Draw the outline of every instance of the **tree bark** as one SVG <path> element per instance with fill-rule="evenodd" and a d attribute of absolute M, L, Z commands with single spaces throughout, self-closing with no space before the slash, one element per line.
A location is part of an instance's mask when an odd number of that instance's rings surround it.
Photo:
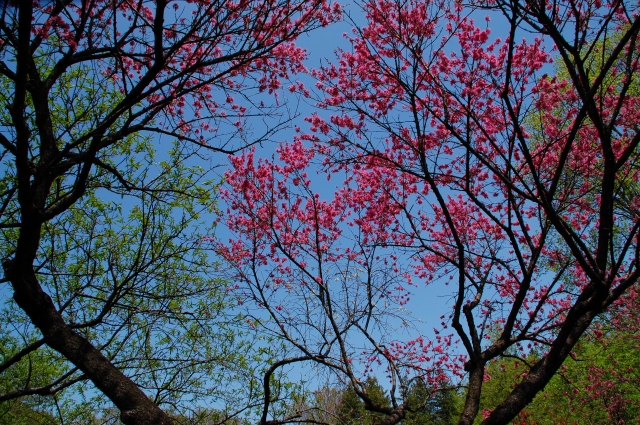
<path fill-rule="evenodd" d="M 484 363 L 480 363 L 476 361 L 469 364 L 470 369 L 469 372 L 469 380 L 466 398 L 463 409 L 458 424 L 461 425 L 469 425 L 473 424 L 480 407 L 480 399 L 484 376 Z"/>

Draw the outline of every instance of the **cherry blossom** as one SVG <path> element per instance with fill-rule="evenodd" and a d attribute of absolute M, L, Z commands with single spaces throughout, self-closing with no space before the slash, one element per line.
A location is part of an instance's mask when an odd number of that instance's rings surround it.
<path fill-rule="evenodd" d="M 259 304 L 282 330 L 263 323 L 308 357 L 351 382 L 359 396 L 367 403 L 359 375 L 383 370 L 389 378 L 394 408 L 368 407 L 389 415 L 385 423 L 395 423 L 405 415 L 403 400 L 414 377 L 423 376 L 434 387 L 451 385 L 455 377 L 464 375 L 468 393 L 459 423 L 470 424 L 479 413 L 487 424 L 510 422 L 548 382 L 594 319 L 635 293 L 640 272 L 637 146 L 640 141 L 638 77 L 638 4 L 566 1 L 553 3 L 488 1 L 465 5 L 460 2 L 370 0 L 361 4 L 368 23 L 348 36 L 352 48 L 338 51 L 336 60 L 314 71 L 317 111 L 306 119 L 309 129 L 279 147 L 277 159 L 257 159 L 255 150 L 234 158 L 227 176 L 227 224 L 239 236 L 221 249 L 234 268 L 248 298 Z M 523 356 L 534 347 L 543 354 L 508 397 L 492 410 L 478 411 L 486 363 L 512 350 Z M 404 309 L 411 292 L 428 291 L 445 286 L 451 294 L 449 311 L 430 339 L 418 324 L 399 326 L 410 319 Z M 506 37 L 494 37 L 486 21 L 479 25 L 473 17 L 487 9 L 500 12 L 509 30 Z M 316 188 L 326 179 L 337 185 L 332 196 Z M 350 360 L 359 353 L 361 370 Z M 272 310 L 276 299 L 282 310 Z"/>

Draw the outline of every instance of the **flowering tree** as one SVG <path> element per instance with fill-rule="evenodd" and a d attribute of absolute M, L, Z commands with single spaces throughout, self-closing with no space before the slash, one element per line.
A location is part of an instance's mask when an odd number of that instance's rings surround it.
<path fill-rule="evenodd" d="M 251 94 L 277 94 L 282 80 L 304 69 L 305 51 L 292 43 L 301 34 L 335 20 L 341 11 L 323 0 L 225 1 L 157 1 L 101 0 L 3 2 L 0 24 L 0 73 L 3 111 L 0 136 L 3 164 L 1 216 L 4 281 L 11 284 L 16 317 L 20 308 L 42 336 L 3 356 L 2 371 L 13 367 L 47 345 L 74 366 L 51 384 L 3 395 L 6 399 L 23 394 L 51 394 L 75 382 L 89 380 L 119 408 L 124 424 L 169 424 L 172 419 L 158 407 L 168 386 L 178 387 L 192 381 L 200 360 L 176 365 L 170 378 L 159 376 L 173 348 L 170 343 L 166 352 L 152 350 L 154 342 L 163 344 L 192 316 L 217 310 L 202 307 L 209 289 L 198 276 L 178 283 L 167 278 L 175 265 L 180 275 L 199 268 L 203 256 L 188 257 L 195 249 L 173 239 L 185 237 L 203 195 L 193 174 L 182 176 L 179 172 L 198 173 L 190 161 L 208 151 L 230 153 L 262 138 L 246 126 L 249 115 L 275 115 L 277 106 L 251 100 Z M 134 194 L 140 199 L 130 216 L 120 221 L 119 213 L 99 198 L 109 192 L 122 196 Z M 155 148 L 148 148 L 152 136 L 176 138 L 179 144 L 154 162 Z M 202 324 L 192 322 L 184 326 L 194 338 Z M 153 402 L 137 385 L 157 390 Z M 277 120 L 264 129 L 265 138 L 278 128 Z M 173 214 L 177 206 L 185 208 L 182 221 Z M 163 336 L 153 332 L 160 322 L 165 326 Z M 128 368 L 128 373 L 139 374 L 136 383 L 122 372 Z M 164 216 L 163 227 L 154 221 Z M 132 343 L 134 334 L 145 337 Z M 140 225 L 138 235 L 131 231 Z"/>
<path fill-rule="evenodd" d="M 485 424 L 505 424 L 512 420 L 550 380 L 597 316 L 624 302 L 640 276 L 638 165 L 640 102 L 637 91 L 640 23 L 638 2 L 565 0 L 455 2 L 420 0 L 374 0 L 362 2 L 368 24 L 353 31 L 350 51 L 338 51 L 338 61 L 316 71 L 319 111 L 309 118 L 310 131 L 281 146 L 278 160 L 255 160 L 253 151 L 232 160 L 234 168 L 229 173 L 230 227 L 242 236 L 223 249 L 244 286 L 240 293 L 258 305 L 268 318 L 256 312 L 257 324 L 285 338 L 302 354 L 298 359 L 322 364 L 351 384 L 368 409 L 388 415 L 379 423 L 395 423 L 420 406 L 411 405 L 408 390 L 415 379 L 425 379 L 433 392 L 446 388 L 455 376 L 465 375 L 466 397 L 459 424 L 470 424 L 482 413 Z M 408 340 L 383 328 L 402 329 L 409 287 L 416 285 L 436 292 L 448 287 L 450 307 L 434 338 L 416 334 Z M 479 404 L 487 362 L 502 356 L 524 356 L 534 346 L 542 354 L 503 400 L 479 413 Z M 359 376 L 381 366 L 391 381 L 391 407 L 375 404 Z M 493 39 L 488 24 L 478 25 L 473 18 L 487 12 L 502 19 L 507 37 Z M 325 200 L 326 190 L 311 178 L 310 166 L 340 182 L 333 196 Z M 566 71 L 550 77 L 554 57 Z"/>

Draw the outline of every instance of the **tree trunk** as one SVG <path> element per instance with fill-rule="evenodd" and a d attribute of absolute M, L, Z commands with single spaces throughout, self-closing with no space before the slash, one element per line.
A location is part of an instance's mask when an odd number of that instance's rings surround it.
<path fill-rule="evenodd" d="M 467 393 L 463 410 L 458 423 L 460 425 L 471 425 L 479 412 L 481 391 L 484 377 L 484 363 L 480 364 L 476 362 L 468 364 L 471 368 L 469 375 L 469 380 Z"/>

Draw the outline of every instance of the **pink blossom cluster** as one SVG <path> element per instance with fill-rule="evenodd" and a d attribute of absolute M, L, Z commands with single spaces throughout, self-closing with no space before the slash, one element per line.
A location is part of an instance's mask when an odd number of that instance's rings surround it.
<path fill-rule="evenodd" d="M 491 38 L 491 30 L 481 27 L 465 13 L 462 4 L 435 1 L 364 1 L 367 24 L 349 36 L 351 50 L 338 50 L 336 61 L 311 72 L 316 79 L 317 112 L 306 118 L 309 132 L 299 131 L 292 143 L 281 143 L 277 159 L 256 159 L 253 150 L 231 159 L 233 168 L 227 174 L 227 224 L 239 236 L 222 249 L 251 295 L 265 306 L 270 300 L 264 289 L 284 286 L 291 291 L 277 303 L 283 309 L 271 315 L 308 339 L 314 333 L 321 348 L 334 347 L 336 351 L 319 351 L 346 362 L 358 344 L 350 345 L 345 335 L 360 330 L 368 348 L 359 347 L 365 372 L 383 367 L 393 381 L 403 374 L 439 376 L 436 380 L 474 370 L 476 379 L 485 379 L 482 365 L 511 348 L 522 355 L 537 347 L 546 356 L 560 334 L 564 338 L 571 332 L 571 323 L 587 306 L 598 313 L 613 305 L 622 309 L 632 299 L 635 289 L 622 296 L 639 279 L 638 233 L 640 228 L 637 190 L 640 168 L 636 167 L 640 95 L 637 89 L 638 45 L 630 43 L 623 50 L 628 60 L 601 65 L 612 65 L 604 76 L 595 78 L 600 90 L 585 95 L 585 78 L 566 55 L 553 77 L 554 51 L 564 48 L 541 36 L 515 40 L 516 29 L 503 39 Z M 374 335 L 384 335 L 385 320 L 393 324 L 409 299 L 408 287 L 450 287 L 450 313 L 430 340 L 426 335 L 404 342 L 387 338 L 384 345 Z M 300 308 L 281 302 L 312 298 L 322 305 L 321 313 L 307 307 L 304 318 L 297 320 Z M 456 355 L 451 335 L 441 336 L 443 329 L 453 329 L 467 355 Z M 619 22 L 619 29 L 628 23 L 612 3 L 609 18 Z M 332 194 L 320 181 L 339 181 Z M 287 334 L 304 351 L 309 345 Z M 578 14 L 580 19 L 593 19 L 598 15 Z M 331 337 L 316 322 L 327 324 Z M 597 25 L 588 31 L 597 38 Z"/>

